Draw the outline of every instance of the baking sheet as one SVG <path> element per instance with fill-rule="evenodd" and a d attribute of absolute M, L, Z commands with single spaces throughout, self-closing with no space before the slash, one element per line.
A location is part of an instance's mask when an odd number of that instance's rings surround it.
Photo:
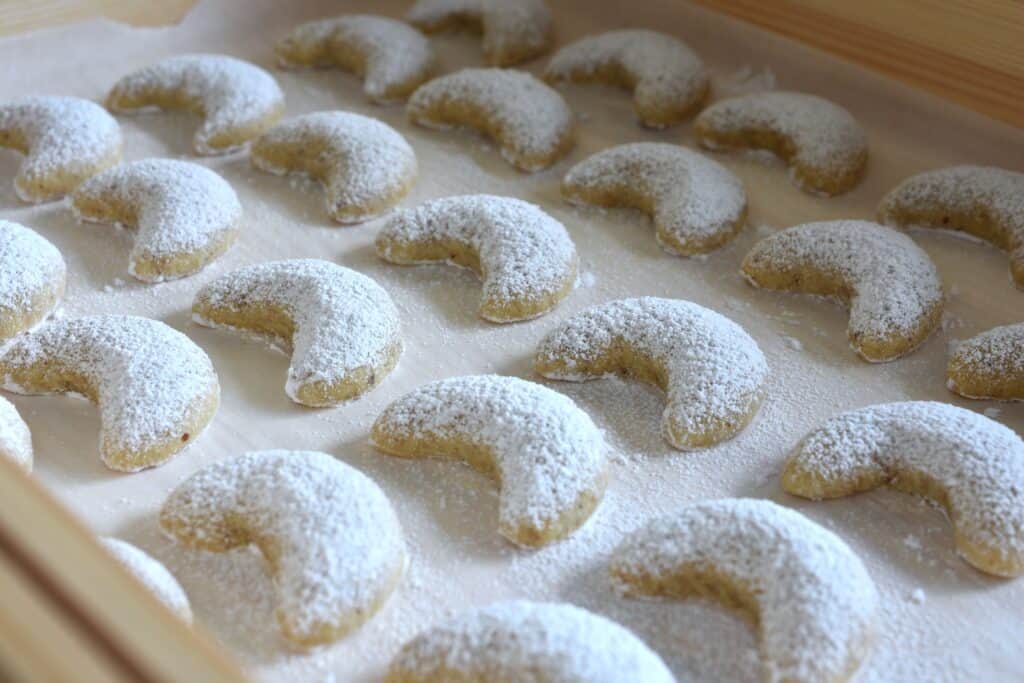
<path fill-rule="evenodd" d="M 857 681 L 1018 680 L 1024 676 L 1019 623 L 1024 609 L 1024 583 L 987 578 L 958 559 L 942 513 L 910 496 L 884 490 L 832 502 L 810 503 L 781 494 L 777 477 L 786 453 L 804 433 L 838 411 L 884 401 L 933 398 L 984 412 L 1020 432 L 1024 427 L 1021 405 L 963 401 L 944 389 L 944 366 L 950 344 L 996 325 L 1019 321 L 1024 294 L 1010 286 L 1005 254 L 943 233 L 913 234 L 935 260 L 951 297 L 942 328 L 918 353 L 895 363 L 868 366 L 849 351 L 842 308 L 811 298 L 755 291 L 738 277 L 739 261 L 757 239 L 782 227 L 817 219 L 871 217 L 878 198 L 908 174 L 953 163 L 983 163 L 1020 170 L 1024 133 L 863 71 L 817 52 L 682 2 L 565 0 L 553 3 L 560 42 L 623 25 L 667 30 L 689 42 L 713 68 L 716 95 L 774 86 L 821 94 L 849 108 L 869 131 L 872 158 L 866 180 L 848 195 L 832 199 L 811 198 L 790 185 L 782 165 L 745 157 L 717 156 L 747 184 L 751 223 L 733 244 L 703 259 L 678 259 L 659 250 L 649 222 L 637 212 L 570 208 L 559 199 L 558 182 L 570 165 L 607 146 L 642 139 L 692 144 L 689 125 L 652 133 L 634 124 L 628 94 L 602 87 L 569 87 L 563 92 L 580 117 L 579 144 L 570 156 L 546 172 L 526 176 L 507 166 L 493 146 L 473 135 L 420 130 L 405 122 L 402 106 L 382 108 L 365 102 L 356 78 L 336 72 L 275 72 L 286 94 L 288 115 L 339 107 L 381 118 L 406 135 L 420 158 L 420 179 L 403 206 L 450 194 L 484 191 L 537 202 L 568 227 L 581 256 L 581 286 L 553 313 L 532 322 L 500 327 L 476 318 L 479 284 L 471 273 L 442 266 L 396 267 L 377 260 L 371 244 L 380 220 L 356 227 L 334 226 L 326 215 L 318 187 L 253 171 L 245 155 L 197 160 L 224 175 L 238 192 L 247 213 L 239 243 L 224 257 L 195 277 L 154 287 L 134 281 L 126 272 L 130 237 L 107 226 L 77 224 L 62 203 L 29 208 L 17 201 L 11 183 L 20 157 L 0 150 L 0 216 L 32 226 L 60 248 L 69 266 L 68 296 L 59 315 L 123 312 L 157 318 L 186 333 L 209 353 L 221 378 L 222 406 L 214 422 L 190 449 L 162 468 L 128 476 L 105 470 L 97 454 L 98 416 L 92 405 L 68 399 L 11 397 L 34 432 L 37 476 L 96 531 L 132 541 L 165 562 L 188 592 L 195 614 L 258 679 L 377 681 L 400 644 L 428 625 L 471 605 L 512 597 L 570 601 L 619 620 L 649 642 L 683 680 L 754 681 L 760 674 L 755 635 L 742 620 L 709 604 L 628 601 L 613 594 L 605 573 L 607 556 L 621 538 L 650 518 L 696 500 L 730 496 L 766 497 L 796 508 L 842 536 L 863 558 L 883 597 L 876 645 Z M 600 302 L 635 295 L 679 296 L 716 309 L 740 323 L 758 340 L 772 367 L 769 399 L 752 425 L 735 440 L 696 454 L 672 451 L 659 435 L 663 399 L 655 389 L 619 380 L 549 386 L 570 396 L 593 416 L 617 452 L 607 497 L 591 520 L 570 539 L 538 551 L 516 549 L 496 534 L 497 496 L 493 482 L 453 463 L 396 460 L 373 452 L 367 441 L 368 426 L 386 404 L 426 381 L 463 374 L 494 372 L 531 378 L 531 352 L 544 333 L 576 311 Z M 246 549 L 218 556 L 178 548 L 160 535 L 156 521 L 160 503 L 177 482 L 208 463 L 255 448 L 317 449 L 330 453 L 372 476 L 389 495 L 403 523 L 413 559 L 405 581 L 380 614 L 352 636 L 313 653 L 294 652 L 277 634 L 272 587 L 258 555 Z M 370 275 L 391 293 L 403 315 L 405 351 L 398 369 L 367 398 L 333 410 L 310 410 L 291 403 L 282 391 L 288 359 L 257 344 L 189 322 L 191 296 L 204 282 L 239 266 L 272 258 L 329 258 Z M 0 101 L 28 94 L 70 94 L 99 100 L 120 75 L 173 53 L 223 52 L 271 67 L 273 42 L 299 21 L 355 10 L 399 16 L 408 3 L 205 0 L 178 27 L 138 30 L 100 20 L 0 41 Z M 127 159 L 187 155 L 196 121 L 188 115 L 121 117 Z M 466 34 L 435 39 L 445 70 L 481 63 L 478 40 Z"/>

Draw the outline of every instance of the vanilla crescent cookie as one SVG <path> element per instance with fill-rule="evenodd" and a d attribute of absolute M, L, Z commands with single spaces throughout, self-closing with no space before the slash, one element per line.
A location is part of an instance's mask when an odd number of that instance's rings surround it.
<path fill-rule="evenodd" d="M 17 223 L 0 220 L 0 317 L 0 343 L 40 323 L 54 310 L 64 293 L 66 284 L 66 267 L 62 255 L 54 245 L 34 231 Z"/>
<path fill-rule="evenodd" d="M 0 457 L 5 457 L 11 460 L 26 472 L 31 472 L 33 464 L 33 448 L 30 430 L 21 417 L 15 406 L 0 396 Z"/>
<path fill-rule="evenodd" d="M 284 112 L 284 96 L 275 79 L 267 72 L 254 64 L 228 56 L 209 54 L 193 54 L 170 57 L 127 75 L 118 81 L 108 95 L 106 103 L 109 110 L 120 113 L 131 113 L 152 109 L 188 111 L 202 117 L 202 122 L 194 137 L 193 144 L 195 153 L 201 155 L 218 155 L 236 151 L 271 127 Z"/>
<path fill-rule="evenodd" d="M 1024 400 L 1024 322 L 994 328 L 960 343 L 951 354 L 947 369 L 947 385 L 950 390 L 964 397 L 977 399 Z"/>
<path fill-rule="evenodd" d="M 429 628 L 404 645 L 392 661 L 385 683 L 488 683 L 522 681 L 534 683 L 675 683 L 675 678 L 658 655 L 629 630 L 611 620 L 567 603 L 543 603 L 515 600 L 469 610 Z"/>
<path fill-rule="evenodd" d="M 685 505 L 679 513 L 654 520 L 629 536 L 612 554 L 609 567 L 613 578 L 629 595 L 677 598 L 710 598 L 745 615 L 758 631 L 766 680 L 798 683 L 841 682 L 851 678 L 870 649 L 874 633 L 879 600 L 875 585 L 858 556 L 837 536 L 797 512 L 763 499 L 721 499 Z"/>
<path fill-rule="evenodd" d="M 298 26 L 276 45 L 275 49 L 279 62 L 286 67 L 335 67 L 351 72 L 364 80 L 364 92 L 372 102 L 386 103 L 405 99 L 420 85 L 429 78 L 435 66 L 435 55 L 428 39 L 416 29 L 403 22 L 380 16 L 352 14 L 309 22 Z"/>
<path fill-rule="evenodd" d="M 203 286 L 195 296 L 192 308 L 194 321 L 204 326 L 226 329 L 262 337 L 292 356 L 284 391 L 294 402 L 313 407 L 328 407 L 357 398 L 380 383 L 396 365 L 402 350 L 398 312 L 388 293 L 369 277 L 330 262 L 316 259 L 299 259 L 255 264 L 228 273 Z"/>
<path fill-rule="evenodd" d="M 6 390 L 21 394 L 60 394 L 81 395 L 98 405 L 101 419 L 100 450 L 103 462 L 114 471 L 133 472 L 163 464 L 195 440 L 213 417 L 219 402 L 219 383 L 212 364 L 206 354 L 186 336 L 158 321 L 134 316 L 98 315 L 51 321 L 35 332 L 19 335 L 0 354 L 0 380 Z"/>
<path fill-rule="evenodd" d="M 434 33 L 457 27 L 466 26 L 482 33 L 482 47 L 486 61 L 493 66 L 508 66 L 527 61 L 543 54 L 549 50 L 554 40 L 553 21 L 544 0 L 418 0 L 405 16 L 407 20 L 425 32 Z"/>
<path fill-rule="evenodd" d="M 756 244 L 744 259 L 741 270 L 744 277 L 755 287 L 835 297 L 850 307 L 848 334 L 851 346 L 863 359 L 872 362 L 888 362 L 914 351 L 930 336 L 940 323 L 944 304 L 943 289 L 935 266 L 928 255 L 904 234 L 869 221 L 839 220 L 803 224 L 775 233 Z"/>
<path fill-rule="evenodd" d="M 828 196 L 838 195 L 852 189 L 863 176 L 867 162 L 868 150 L 866 134 L 850 113 L 826 99 L 802 93 L 768 91 L 722 100 L 705 109 L 695 121 L 694 132 L 701 146 L 716 150 L 745 149 L 764 149 L 775 153 L 789 165 L 791 176 L 798 186 L 808 192 Z"/>
<path fill-rule="evenodd" d="M 539 546 L 566 537 L 583 524 L 598 505 L 606 488 L 608 448 L 600 431 L 589 418 L 571 399 L 544 386 L 512 377 L 481 375 L 451 378 L 426 384 L 392 403 L 376 420 L 372 429 L 372 442 L 385 453 L 408 458 L 443 457 L 461 460 L 472 467 L 497 479 L 501 488 L 499 508 L 499 533 L 521 546 Z"/>
<path fill-rule="evenodd" d="M 572 111 L 559 93 L 527 72 L 501 69 L 465 69 L 427 82 L 415 91 L 407 105 L 408 116 L 416 124 L 441 130 L 457 127 L 468 127 L 488 136 L 499 145 L 503 157 L 511 164 L 522 171 L 533 172 L 549 167 L 567 154 L 574 145 L 574 119 Z"/>
<path fill-rule="evenodd" d="M 582 311 L 552 330 L 541 342 L 534 358 L 534 369 L 545 378 L 569 381 L 589 381 L 618 373 L 659 386 L 668 396 L 662 420 L 663 437 L 678 450 L 704 449 L 738 434 L 754 418 L 765 396 L 769 367 L 758 345 L 738 324 L 711 310 L 685 300 L 648 297 L 612 301 Z"/>
<path fill-rule="evenodd" d="M 608 148 L 591 156 L 571 168 L 562 181 L 561 194 L 570 203 L 614 208 L 623 207 L 640 209 L 652 217 L 658 242 L 665 250 L 677 255 L 690 256 L 709 252 L 732 240 L 743 227 L 747 213 L 747 197 L 741 181 L 725 167 L 698 153 L 677 145 L 662 143 L 631 143 Z"/>
<path fill-rule="evenodd" d="M 62 197 L 87 178 L 117 163 L 121 157 L 122 137 L 117 121 L 96 103 L 81 98 L 58 96 L 28 96 L 0 106 L 0 146 L 17 150 L 25 155 L 14 181 L 15 192 L 23 201 L 37 203 Z"/>
<path fill-rule="evenodd" d="M 548 64 L 543 77 L 549 82 L 603 83 L 623 87 L 633 91 L 635 112 L 641 124 L 653 128 L 663 128 L 680 123 L 691 116 L 706 98 L 710 88 L 710 81 L 703 62 L 684 42 L 664 33 L 648 30 L 617 30 L 586 37 L 559 49 Z"/>
<path fill-rule="evenodd" d="M 902 227 L 926 227 L 961 231 L 982 239 L 1009 253 L 1013 280 L 1018 288 L 1024 288 L 1024 174 L 994 167 L 956 166 L 919 174 L 906 179 L 883 199 L 878 208 L 879 222 Z"/>
<path fill-rule="evenodd" d="M 888 485 L 898 490 L 928 498 L 944 508 L 953 527 L 958 552 L 967 562 L 987 573 L 1007 577 L 1024 575 L 1024 444 L 1014 431 L 973 411 L 938 402 L 916 401 L 875 405 L 839 414 L 806 436 L 789 457 L 780 480 L 786 492 L 812 499 L 835 498 Z"/>
<path fill-rule="evenodd" d="M 432 200 L 416 208 L 396 213 L 376 236 L 377 255 L 390 262 L 400 264 L 444 262 L 471 269 L 483 279 L 483 299 L 480 306 L 480 316 L 493 322 L 513 322 L 537 317 L 549 311 L 570 293 L 576 283 L 578 262 L 575 246 L 564 226 L 537 206 L 514 198 L 485 195 L 465 195 Z"/>
<path fill-rule="evenodd" d="M 95 176 L 78 187 L 71 197 L 71 207 L 77 219 L 126 226 L 136 234 L 129 260 L 129 273 L 143 282 L 158 282 L 185 277 L 199 271 L 226 251 L 237 240 L 242 214 L 241 205 L 231 185 L 216 173 L 199 164 L 170 159 L 148 159 L 120 165 Z"/>
<path fill-rule="evenodd" d="M 103 537 L 98 540 L 108 553 L 163 604 L 187 624 L 191 624 L 193 620 L 190 605 L 186 594 L 178 582 L 164 565 L 137 547 L 115 538 Z"/>
<path fill-rule="evenodd" d="M 243 454 L 209 465 L 178 486 L 168 497 L 160 512 L 161 529 L 186 546 L 218 553 L 254 544 L 266 559 L 277 593 L 276 615 L 284 637 L 297 645 L 309 647 L 335 641 L 369 620 L 385 603 L 398 584 L 406 564 L 406 550 L 400 523 L 387 497 L 374 481 L 354 468 L 320 452 L 273 450 Z"/>
<path fill-rule="evenodd" d="M 370 220 L 389 210 L 407 194 L 417 176 L 417 159 L 412 148 L 401 134 L 383 122 L 354 113 L 338 111 L 323 111 L 299 116 L 283 122 L 255 141 L 251 149 L 251 163 L 258 169 L 278 175 L 296 174 L 313 178 L 324 186 L 327 210 L 334 220 L 344 224 L 358 223 Z"/>

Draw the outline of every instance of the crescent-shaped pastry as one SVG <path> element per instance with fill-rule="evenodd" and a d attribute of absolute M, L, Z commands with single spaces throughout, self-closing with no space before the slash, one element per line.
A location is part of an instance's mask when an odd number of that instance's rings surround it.
<path fill-rule="evenodd" d="M 677 145 L 662 143 L 633 143 L 616 146 L 599 152 L 572 167 L 562 182 L 562 195 L 569 203 L 613 208 L 622 207 L 639 209 L 652 217 L 658 242 L 668 252 L 684 256 L 703 254 L 715 250 L 733 239 L 744 225 L 747 213 L 747 197 L 741 181 L 725 167 L 698 153 Z"/>
<path fill-rule="evenodd" d="M 691 116 L 706 98 L 710 88 L 709 78 L 701 59 L 681 40 L 661 32 L 626 28 L 586 37 L 559 49 L 547 66 L 544 76 L 549 83 L 569 82 L 584 83 L 594 82 L 620 86 L 633 91 L 635 112 L 641 124 L 653 128 L 663 128 L 680 123 Z"/>
<path fill-rule="evenodd" d="M 137 547 L 115 538 L 105 537 L 99 539 L 100 544 L 135 578 L 145 587 L 163 604 L 186 623 L 191 624 L 193 620 L 191 609 L 186 593 L 171 573 L 158 561 Z"/>
<path fill-rule="evenodd" d="M 120 113 L 131 113 L 152 109 L 188 111 L 202 117 L 202 122 L 193 138 L 194 153 L 201 155 L 218 155 L 236 151 L 271 127 L 284 112 L 284 96 L 275 79 L 267 71 L 248 62 L 223 55 L 195 54 L 170 57 L 134 72 L 119 80 L 108 95 L 106 103 L 109 110 Z"/>
<path fill-rule="evenodd" d="M 966 561 L 982 571 L 999 576 L 1012 577 L 1024 574 L 1024 443 L 1012 430 L 975 412 L 947 404 L 923 401 L 881 404 L 836 415 L 804 438 L 789 457 L 781 478 L 782 487 L 789 493 L 812 499 L 835 498 L 888 485 L 900 491 L 923 496 L 944 507 L 954 529 L 957 551 Z"/>
<path fill-rule="evenodd" d="M 674 677 L 658 655 L 629 630 L 606 618 L 567 603 L 543 603 L 515 600 L 469 610 L 429 628 L 404 645 L 392 661 L 385 683 L 486 683 L 520 681 L 545 683 L 676 683 Z"/>
<path fill-rule="evenodd" d="M 417 0 L 406 16 L 407 20 L 429 34 L 457 27 L 466 26 L 482 33 L 482 48 L 486 61 L 492 66 L 508 66 L 527 61 L 543 54 L 549 50 L 554 40 L 552 18 L 544 0 Z"/>
<path fill-rule="evenodd" d="M 62 255 L 54 245 L 34 231 L 17 223 L 0 220 L 0 308 L 0 343 L 40 323 L 54 310 L 65 291 L 66 279 L 66 267 Z"/>
<path fill-rule="evenodd" d="M 32 471 L 34 457 L 30 430 L 21 417 L 15 406 L 4 398 L 0 397 L 0 457 L 5 457 L 13 461 L 27 473 Z"/>
<path fill-rule="evenodd" d="M 401 527 L 388 499 L 375 482 L 357 470 L 322 452 L 274 450 L 248 453 L 207 466 L 178 486 L 168 497 L 159 513 L 162 530 L 189 547 L 218 553 L 251 544 L 257 547 L 268 563 L 278 597 L 276 615 L 284 638 L 306 648 L 334 641 L 359 627 L 377 612 L 396 588 L 406 565 L 406 552 Z"/>
<path fill-rule="evenodd" d="M 260 336 L 291 355 L 285 391 L 293 401 L 307 406 L 326 407 L 357 398 L 381 382 L 396 365 L 402 350 L 398 312 L 389 295 L 372 279 L 357 272 L 323 260 L 304 259 L 259 263 L 230 272 L 210 282 L 196 293 L 192 308 L 194 320 L 202 325 Z"/>
<path fill-rule="evenodd" d="M 464 69 L 428 82 L 415 91 L 407 106 L 408 117 L 416 124 L 442 130 L 457 127 L 468 127 L 488 136 L 499 145 L 503 157 L 511 164 L 522 171 L 533 172 L 549 167 L 568 153 L 574 144 L 574 119 L 572 111 L 559 93 L 527 72 L 501 69 Z"/>
<path fill-rule="evenodd" d="M 208 356 L 186 336 L 158 321 L 134 316 L 98 315 L 54 320 L 33 333 L 17 336 L 0 355 L 0 380 L 6 390 L 21 394 L 71 394 L 84 396 L 98 405 L 101 419 L 100 450 L 103 462 L 114 471 L 133 472 L 163 464 L 195 440 L 213 417 L 219 402 L 219 383 Z"/>
<path fill-rule="evenodd" d="M 848 333 L 851 346 L 863 359 L 872 362 L 890 361 L 912 352 L 928 338 L 940 323 L 944 304 L 944 294 L 936 267 L 927 254 L 904 234 L 868 221 L 844 220 L 809 223 L 789 228 L 767 237 L 753 247 L 743 261 L 741 273 L 754 287 L 791 291 L 835 297 L 850 307 Z"/>
<path fill-rule="evenodd" d="M 662 431 L 666 441 L 679 450 L 703 449 L 738 434 L 754 417 L 764 398 L 769 367 L 758 345 L 738 324 L 713 311 L 685 300 L 645 297 L 613 301 L 584 310 L 551 331 L 540 343 L 534 359 L 534 368 L 546 378 L 569 381 L 587 381 L 618 373 L 656 385 L 668 394 L 662 421 Z"/>
<path fill-rule="evenodd" d="M 956 230 L 978 237 L 1009 253 L 1012 277 L 1017 287 L 1024 288 L 1024 174 L 994 167 L 956 166 L 919 174 L 906 179 L 884 198 L 877 209 L 880 222 L 901 227 L 923 227 Z"/>
<path fill-rule="evenodd" d="M 242 214 L 241 204 L 230 184 L 214 172 L 199 164 L 169 159 L 147 159 L 117 166 L 94 177 L 80 186 L 71 196 L 71 209 L 80 220 L 123 225 L 136 232 L 129 260 L 129 272 L 142 282 L 157 282 L 184 277 L 199 271 L 226 251 L 236 241 Z"/>
<path fill-rule="evenodd" d="M 568 536 L 586 521 L 602 498 L 606 485 L 608 448 L 601 433 L 588 416 L 571 399 L 541 385 L 511 377 L 481 375 L 445 379 L 424 385 L 391 404 L 377 419 L 372 428 L 372 441 L 383 452 L 405 458 L 442 457 L 457 459 L 498 480 L 500 487 L 499 533 L 520 546 L 539 546 Z"/>
<path fill-rule="evenodd" d="M 947 370 L 947 385 L 950 390 L 964 397 L 977 399 L 1024 400 L 1024 322 L 1018 324 L 996 327 L 959 344 L 951 355 Z"/>
<path fill-rule="evenodd" d="M 687 505 L 676 515 L 656 519 L 631 535 L 614 551 L 609 565 L 612 576 L 630 595 L 678 598 L 710 598 L 746 616 L 758 630 L 766 680 L 799 683 L 842 682 L 851 678 L 870 649 L 879 599 L 874 583 L 857 555 L 836 535 L 796 512 L 766 500 L 744 499 L 723 499 Z"/>
<path fill-rule="evenodd" d="M 30 96 L 0 106 L 0 147 L 12 148 L 25 154 L 13 183 L 18 197 L 27 202 L 42 202 L 62 197 L 87 178 L 117 163 L 121 156 L 122 137 L 116 120 L 100 106 L 91 101 L 73 97 L 51 96 Z"/>
<path fill-rule="evenodd" d="M 467 195 L 432 200 L 414 209 L 396 213 L 375 238 L 378 256 L 392 263 L 405 264 L 444 262 L 471 269 L 483 279 L 483 296 L 479 311 L 484 319 L 501 323 L 525 320 L 543 315 L 569 294 L 576 281 L 578 260 L 575 246 L 564 226 L 537 206 L 517 199 L 487 195 Z"/>
<path fill-rule="evenodd" d="M 860 180 L 867 164 L 868 150 L 866 134 L 850 113 L 832 102 L 816 96 L 790 92 L 759 92 L 717 102 L 703 111 L 695 121 L 694 132 L 700 145 L 713 150 L 748 149 L 764 149 L 775 153 L 789 165 L 791 176 L 797 185 L 809 193 L 832 196 L 851 190 Z"/>
<path fill-rule="evenodd" d="M 345 15 L 311 22 L 298 26 L 276 45 L 275 49 L 279 62 L 286 67 L 299 67 L 338 68 L 353 73 L 364 80 L 364 92 L 371 101 L 381 104 L 405 99 L 420 85 L 428 79 L 435 65 L 435 56 L 429 40 L 416 29 L 401 21 L 374 15 Z"/>
<path fill-rule="evenodd" d="M 295 117 L 280 124 L 254 142 L 251 151 L 251 163 L 258 169 L 278 175 L 294 174 L 311 177 L 324 186 L 327 212 L 334 220 L 346 224 L 368 221 L 389 210 L 407 194 L 417 176 L 417 163 L 414 151 L 402 135 L 382 121 L 348 112 L 324 111 Z"/>

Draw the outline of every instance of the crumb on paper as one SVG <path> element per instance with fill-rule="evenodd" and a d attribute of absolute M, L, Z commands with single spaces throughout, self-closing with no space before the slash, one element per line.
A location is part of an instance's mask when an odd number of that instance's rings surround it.
<path fill-rule="evenodd" d="M 926 594 L 922 588 L 919 587 L 910 592 L 909 598 L 910 602 L 918 605 L 923 604 L 926 600 Z"/>

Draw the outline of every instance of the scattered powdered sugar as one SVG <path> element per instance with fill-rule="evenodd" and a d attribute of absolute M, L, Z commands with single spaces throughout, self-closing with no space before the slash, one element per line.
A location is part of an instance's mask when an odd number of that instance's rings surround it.
<path fill-rule="evenodd" d="M 38 296 L 47 289 L 53 289 L 61 293 L 66 275 L 66 267 L 60 251 L 46 239 L 27 227 L 10 221 L 0 220 L 0 309 L 0 330 L 6 328 L 4 318 L 19 317 L 38 304 Z"/>
<path fill-rule="evenodd" d="M 101 545 L 163 604 L 188 623 L 192 623 L 192 614 L 188 599 L 183 589 L 171 573 L 159 562 L 135 546 L 114 538 L 99 538 Z"/>
<path fill-rule="evenodd" d="M 925 591 L 921 588 L 916 588 L 910 593 L 909 598 L 910 602 L 918 605 L 926 603 L 926 595 Z"/>
<path fill-rule="evenodd" d="M 390 405 L 373 424 L 374 441 L 388 451 L 388 442 L 451 442 L 454 438 L 488 450 L 501 487 L 499 531 L 510 540 L 519 541 L 524 526 L 541 534 L 581 507 L 584 500 L 602 497 L 607 475 L 606 465 L 609 449 L 594 422 L 570 398 L 538 384 L 516 378 L 494 375 L 480 375 L 445 379 L 422 386 Z M 458 457 L 461 448 L 431 455 Z M 399 455 L 412 455 L 401 449 Z"/>
<path fill-rule="evenodd" d="M 755 68 L 749 65 L 745 65 L 731 74 L 716 82 L 715 87 L 716 92 L 728 96 L 734 96 L 751 93 L 774 90 L 776 86 L 776 75 L 772 68 L 766 65 L 760 68 Z"/>
<path fill-rule="evenodd" d="M 676 514 L 656 519 L 625 539 L 610 560 L 612 573 L 632 594 L 671 589 L 674 578 L 694 573 L 709 585 L 710 596 L 738 593 L 754 601 L 762 649 L 771 680 L 838 680 L 857 665 L 869 647 L 879 601 L 875 586 L 861 561 L 840 538 L 794 511 L 763 499 L 725 499 L 688 505 Z"/>
<path fill-rule="evenodd" d="M 0 396 L 0 457 L 7 457 L 11 459 L 23 469 L 28 472 L 32 471 L 33 461 L 33 450 L 31 434 L 28 427 L 22 419 L 15 406 Z"/>
<path fill-rule="evenodd" d="M 991 419 L 995 419 L 999 417 L 1002 413 L 1002 409 L 995 407 L 988 407 L 982 411 L 985 416 Z"/>
<path fill-rule="evenodd" d="M 657 655 L 630 631 L 608 619 L 567 603 L 540 603 L 515 600 L 466 611 L 455 618 L 432 627 L 405 645 L 392 662 L 390 671 L 393 676 L 405 675 L 410 680 L 536 680 L 551 683 L 674 683 L 676 679 Z"/>
<path fill-rule="evenodd" d="M 543 0 L 418 0 L 405 16 L 408 21 L 426 31 L 436 31 L 469 20 L 479 24 L 483 34 L 483 50 L 489 62 L 497 66 L 513 64 L 539 55 L 546 51 L 552 39 L 553 26 L 550 12 Z"/>

